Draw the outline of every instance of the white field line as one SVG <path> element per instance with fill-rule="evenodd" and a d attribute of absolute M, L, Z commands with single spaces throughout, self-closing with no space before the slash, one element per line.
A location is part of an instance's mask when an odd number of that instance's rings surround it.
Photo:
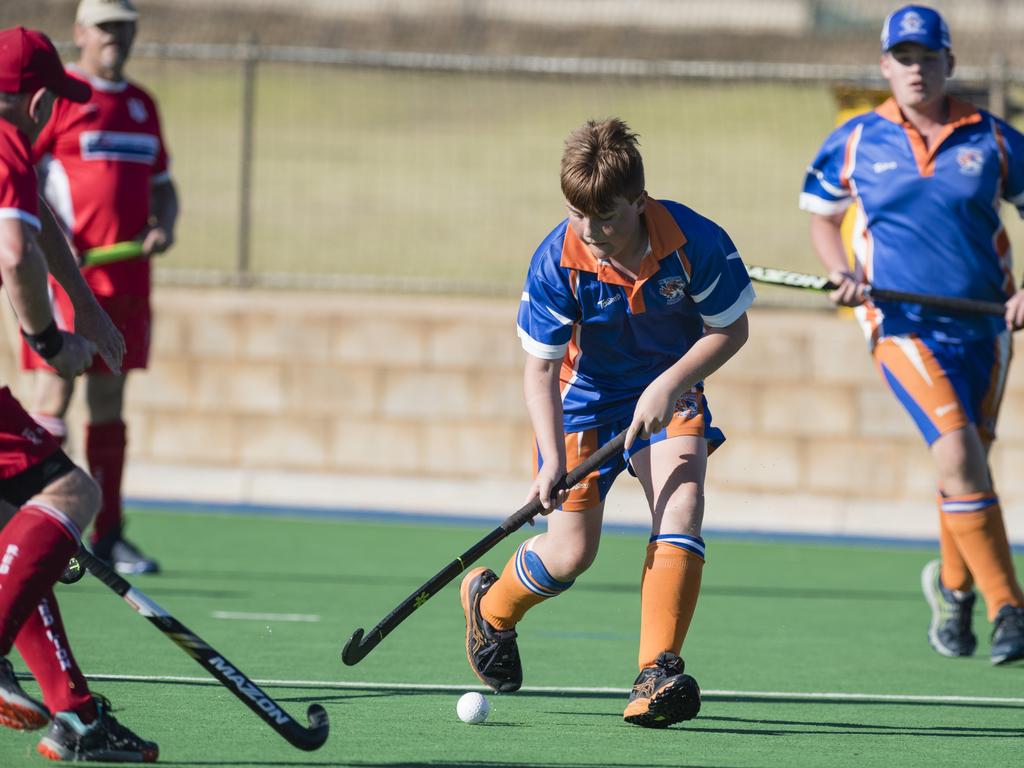
<path fill-rule="evenodd" d="M 220 611 L 212 611 L 211 616 L 216 619 L 231 620 L 283 621 L 288 622 L 320 622 L 321 616 L 314 614 L 274 613 L 244 612 Z"/>
<path fill-rule="evenodd" d="M 908 703 L 975 703 L 1024 705 L 1024 697 L 1006 697 L 943 695 L 929 695 L 833 692 L 797 692 L 718 690 L 701 690 L 702 699 L 717 699 L 746 698 L 766 700 L 852 701 Z M 268 686 L 353 690 L 404 690 L 445 693 L 454 693 L 475 690 L 486 692 L 490 690 L 480 685 L 394 683 L 351 681 L 290 680 L 282 679 L 258 679 L 252 681 L 259 685 Z M 124 675 L 118 674 L 86 674 L 87 679 L 102 681 L 193 683 L 220 684 L 208 677 Z M 581 687 L 525 686 L 520 690 L 525 693 L 549 693 L 554 695 L 593 694 L 611 694 L 628 695 L 630 689 L 614 687 Z"/>

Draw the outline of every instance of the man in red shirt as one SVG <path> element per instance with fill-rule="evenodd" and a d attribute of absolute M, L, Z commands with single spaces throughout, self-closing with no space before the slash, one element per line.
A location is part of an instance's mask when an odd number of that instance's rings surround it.
<path fill-rule="evenodd" d="M 87 417 L 84 448 L 91 472 L 102 489 L 103 501 L 91 535 L 94 552 L 124 574 L 155 573 L 159 566 L 123 537 L 121 483 L 127 443 L 122 411 L 127 371 L 147 367 L 150 335 L 150 258 L 171 247 L 178 207 L 155 102 L 147 92 L 124 78 L 124 69 L 135 35 L 138 14 L 130 0 L 81 0 L 73 33 L 81 54 L 68 74 L 92 86 L 93 96 L 84 106 L 58 98 L 52 117 L 32 147 L 46 199 L 57 214 L 80 259 L 85 280 L 126 339 L 127 352 L 122 372 L 113 372 L 99 360 L 85 374 Z M 64 418 L 73 390 L 73 383 L 59 377 L 26 346 L 22 355 L 23 367 L 39 371 L 31 411 L 34 418 L 60 441 L 66 436 Z M 51 282 L 56 317 L 62 328 L 75 328 L 74 311 L 63 292 Z M 119 243 L 133 249 L 133 258 L 94 265 L 93 254 Z"/>
<path fill-rule="evenodd" d="M 115 720 L 107 699 L 91 693 L 69 647 L 52 587 L 80 545 L 81 531 L 90 523 L 99 506 L 99 487 L 67 457 L 53 437 L 25 412 L 6 386 L 0 389 L 0 496 L 3 527 L 0 531 L 0 725 L 25 731 L 51 725 L 36 749 L 53 760 L 113 760 L 145 763 L 157 759 L 158 745 L 143 740 Z M 112 370 L 119 370 L 124 344 L 89 292 L 45 203 L 40 203 L 29 143 L 50 116 L 56 95 L 78 105 L 89 100 L 89 86 L 66 75 L 52 43 L 41 33 L 19 27 L 0 31 L 0 273 L 27 344 L 60 375 L 70 378 L 83 373 L 99 350 Z M 56 328 L 47 293 L 47 261 L 63 279 L 70 299 L 98 343 Z M 14 644 L 40 686 L 45 705 L 30 698 L 21 687 L 7 658 Z M 48 250 L 45 261 L 40 248 L 40 232 Z"/>

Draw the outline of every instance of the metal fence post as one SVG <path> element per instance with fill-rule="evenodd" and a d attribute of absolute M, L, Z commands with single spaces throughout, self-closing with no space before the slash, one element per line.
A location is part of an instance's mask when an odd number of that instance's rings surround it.
<path fill-rule="evenodd" d="M 238 248 L 235 280 L 241 285 L 247 285 L 252 282 L 251 261 L 252 164 L 255 110 L 255 97 L 257 70 L 260 52 L 256 37 L 252 35 L 245 45 L 242 63 L 241 125 L 240 148 L 238 232 Z"/>

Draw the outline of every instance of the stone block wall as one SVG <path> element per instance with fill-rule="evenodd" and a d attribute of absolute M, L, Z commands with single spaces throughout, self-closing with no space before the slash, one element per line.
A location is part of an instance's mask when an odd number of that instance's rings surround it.
<path fill-rule="evenodd" d="M 155 296 L 156 325 L 151 369 L 131 376 L 129 387 L 130 462 L 127 481 L 129 494 L 215 500 L 511 513 L 520 502 L 530 476 L 530 430 L 521 392 L 522 353 L 514 330 L 515 300 L 160 287 Z M 714 418 L 730 438 L 709 464 L 708 493 L 720 525 L 730 527 L 933 536 L 934 484 L 927 454 L 910 422 L 876 377 L 856 322 L 835 312 L 757 308 L 751 311 L 751 338 L 739 355 L 706 383 Z M 1024 538 L 1024 472 L 1016 471 L 1024 459 L 1024 376 L 1019 367 L 1011 373 L 993 464 L 1014 538 Z M 29 383 L 15 371 L 11 344 L 0 353 L 0 371 L 19 395 L 27 395 Z M 623 520 L 642 520 L 642 498 L 626 493 Z M 72 435 L 80 417 L 80 404 L 72 414 Z"/>

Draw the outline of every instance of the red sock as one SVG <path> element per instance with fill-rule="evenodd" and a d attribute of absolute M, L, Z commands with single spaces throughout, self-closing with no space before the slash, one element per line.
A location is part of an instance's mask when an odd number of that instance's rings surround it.
<path fill-rule="evenodd" d="M 101 488 L 102 496 L 102 505 L 93 525 L 92 542 L 97 542 L 112 532 L 119 530 L 122 524 L 121 486 L 126 448 L 126 426 L 122 420 L 99 424 L 90 424 L 86 427 L 85 448 L 91 474 Z"/>
<path fill-rule="evenodd" d="M 21 508 L 0 532 L 0 655 L 7 656 L 21 627 L 43 596 L 48 593 L 66 566 L 70 557 L 78 550 L 80 534 L 74 524 L 58 510 L 43 505 L 31 504 Z"/>
<path fill-rule="evenodd" d="M 42 598 L 36 608 L 23 623 L 15 641 L 18 651 L 41 688 L 44 702 L 52 713 L 63 711 L 77 711 L 84 722 L 89 722 L 96 717 L 95 708 L 87 683 L 71 651 L 55 596 L 51 588 Z"/>

